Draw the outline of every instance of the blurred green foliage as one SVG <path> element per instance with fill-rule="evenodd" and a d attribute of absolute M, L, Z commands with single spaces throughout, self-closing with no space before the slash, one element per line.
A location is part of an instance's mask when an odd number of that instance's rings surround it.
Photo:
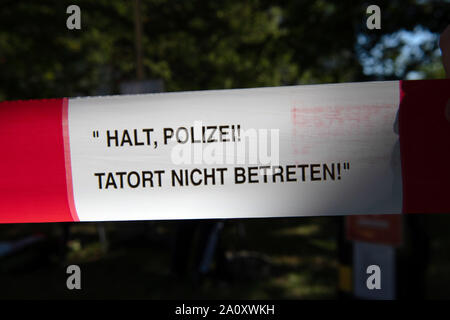
<path fill-rule="evenodd" d="M 381 43 L 384 36 L 394 34 L 401 30 L 413 30 L 418 26 L 433 33 L 441 32 L 448 22 L 450 6 L 448 1 L 416 0 L 367 1 L 293 0 L 210 1 L 188 0 L 180 1 L 142 0 L 140 11 L 143 25 L 143 60 L 146 78 L 163 78 L 167 91 L 233 88 L 405 78 L 409 71 L 416 70 L 428 78 L 444 76 L 437 52 L 437 40 L 421 47 L 420 59 L 406 59 L 398 69 L 379 75 L 363 73 L 362 59 L 373 55 L 372 50 Z M 54 97 L 117 93 L 120 82 L 135 79 L 136 67 L 133 1 L 83 0 L 63 1 L 59 0 L 17 1 L 2 0 L 0 14 L 0 100 Z M 377 3 L 382 9 L 382 30 L 366 30 L 366 6 Z M 81 30 L 67 30 L 66 25 L 66 7 L 76 3 L 81 9 Z M 399 41 L 381 51 L 380 61 L 396 61 L 405 43 Z"/>

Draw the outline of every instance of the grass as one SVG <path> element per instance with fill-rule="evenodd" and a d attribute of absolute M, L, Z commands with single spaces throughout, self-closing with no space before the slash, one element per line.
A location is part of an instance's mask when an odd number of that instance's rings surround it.
<path fill-rule="evenodd" d="M 87 298 L 100 299 L 104 298 L 133 299 L 247 298 L 254 299 L 287 298 L 293 299 L 306 298 L 333 298 L 335 293 L 336 243 L 336 218 L 318 218 L 274 219 L 258 219 L 239 221 L 228 221 L 224 229 L 222 241 L 226 251 L 231 277 L 225 280 L 210 276 L 198 283 L 188 277 L 180 279 L 174 277 L 169 273 L 177 222 L 105 223 L 109 245 L 107 252 L 100 242 L 95 223 L 82 223 L 72 226 L 67 255 L 62 259 L 54 252 L 50 259 L 37 264 L 32 262 L 36 257 L 30 253 L 23 253 L 7 260 L 13 261 L 0 275 L 1 287 L 0 298 L 28 298 L 32 299 L 59 298 Z M 30 233 L 40 232 L 57 239 L 61 232 L 61 225 L 36 224 L 32 225 L 1 225 L 0 236 L 4 239 L 17 239 Z M 65 286 L 66 276 L 65 267 L 71 264 L 78 264 L 82 271 L 82 290 L 78 292 L 68 291 Z"/>
<path fill-rule="evenodd" d="M 222 240 L 227 256 L 227 269 L 231 276 L 225 279 L 208 276 L 198 283 L 189 277 L 177 278 L 171 274 L 170 269 L 177 222 L 136 222 L 104 223 L 108 240 L 108 249 L 99 241 L 97 223 L 80 223 L 72 226 L 70 239 L 67 244 L 67 254 L 63 257 L 52 239 L 59 239 L 62 232 L 61 224 L 0 225 L 0 240 L 13 240 L 38 232 L 47 235 L 52 241 L 12 257 L 0 260 L 0 299 L 14 298 L 43 299 L 51 298 L 72 299 L 84 298 L 95 299 L 269 299 L 331 299 L 337 297 L 337 237 L 339 217 L 313 217 L 308 218 L 232 220 L 226 222 Z M 426 228 L 430 237 L 430 261 L 426 277 L 426 292 L 428 298 L 448 298 L 450 290 L 450 233 L 446 230 L 450 224 L 450 215 L 431 215 L 426 217 Z M 82 291 L 68 291 L 65 285 L 67 276 L 65 267 L 71 264 L 78 264 L 82 271 Z"/>

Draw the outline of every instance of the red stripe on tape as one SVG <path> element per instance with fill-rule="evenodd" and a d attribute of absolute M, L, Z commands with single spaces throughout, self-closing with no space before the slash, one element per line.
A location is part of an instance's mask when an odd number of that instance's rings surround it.
<path fill-rule="evenodd" d="M 52 99 L 48 100 L 37 100 L 6 102 L 0 103 L 0 147 L 2 151 L 0 158 L 0 222 L 5 223 L 32 222 L 60 222 L 73 221 L 69 204 L 66 176 L 62 116 L 64 99 Z"/>
<path fill-rule="evenodd" d="M 62 126 L 63 130 L 64 152 L 66 179 L 68 202 L 71 215 L 73 221 L 80 221 L 76 211 L 74 198 L 72 177 L 71 160 L 70 148 L 69 127 L 68 113 L 69 103 L 69 98 L 63 98 L 62 113 Z"/>
<path fill-rule="evenodd" d="M 450 97 L 450 80 L 418 80 L 414 81 L 400 81 L 401 99 L 399 114 L 399 130 L 402 164 L 403 196 L 403 213 L 450 213 L 450 123 L 445 117 L 445 106 Z"/>

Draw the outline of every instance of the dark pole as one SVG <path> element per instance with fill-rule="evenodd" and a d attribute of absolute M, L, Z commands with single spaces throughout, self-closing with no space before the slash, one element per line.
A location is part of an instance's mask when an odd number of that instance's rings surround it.
<path fill-rule="evenodd" d="M 144 78 L 143 62 L 141 61 L 143 60 L 142 55 L 142 22 L 140 13 L 141 7 L 141 5 L 140 0 L 134 0 L 134 13 L 135 35 L 136 58 L 136 75 L 138 80 L 143 80 Z"/>

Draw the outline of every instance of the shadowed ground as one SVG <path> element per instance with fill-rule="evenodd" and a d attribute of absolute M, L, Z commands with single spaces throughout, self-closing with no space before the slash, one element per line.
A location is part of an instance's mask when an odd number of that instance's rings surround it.
<path fill-rule="evenodd" d="M 251 299 L 328 299 L 337 297 L 337 235 L 339 218 L 333 217 L 309 218 L 236 220 L 226 222 L 222 240 L 226 257 L 226 275 L 218 276 L 213 272 L 197 282 L 191 276 L 179 279 L 171 274 L 170 266 L 177 222 L 137 222 L 105 223 L 110 248 L 105 252 L 100 242 L 96 223 L 81 223 L 72 226 L 65 259 L 61 259 L 57 239 L 62 229 L 60 224 L 0 225 L 1 241 L 17 239 L 39 231 L 51 239 L 13 256 L 0 260 L 0 298 L 24 298 L 35 299 L 58 298 L 76 298 L 161 299 L 194 299 L 198 298 L 213 299 L 227 298 L 234 299 L 246 298 Z M 445 227 L 450 219 L 448 215 L 432 215 L 426 218 L 431 242 L 431 259 L 427 276 L 427 298 L 442 298 L 448 296 L 450 281 L 447 270 L 450 265 L 450 254 L 447 249 L 450 241 L 450 236 Z M 70 264 L 80 265 L 82 272 L 82 291 L 67 291 L 65 267 Z"/>

